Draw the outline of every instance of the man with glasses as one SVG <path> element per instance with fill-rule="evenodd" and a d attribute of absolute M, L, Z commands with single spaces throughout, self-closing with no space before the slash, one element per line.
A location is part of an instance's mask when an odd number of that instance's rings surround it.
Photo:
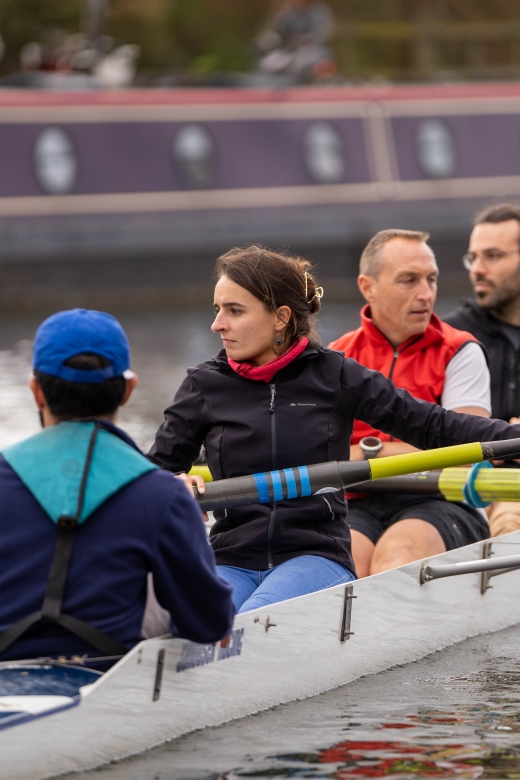
<path fill-rule="evenodd" d="M 462 258 L 464 266 L 468 271 L 476 300 L 464 300 L 458 309 L 444 317 L 444 321 L 454 327 L 472 333 L 487 349 L 490 361 L 492 416 L 516 423 L 520 412 L 520 207 L 509 204 L 492 205 L 477 215 L 470 238 L 468 251 Z M 489 511 L 490 529 L 493 537 L 520 528 L 520 503 L 494 502 Z M 516 466 L 512 461 L 502 465 Z"/>

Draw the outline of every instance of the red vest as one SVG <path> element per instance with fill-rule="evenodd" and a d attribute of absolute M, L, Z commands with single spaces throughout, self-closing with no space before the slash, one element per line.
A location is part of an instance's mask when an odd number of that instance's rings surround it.
<path fill-rule="evenodd" d="M 451 359 L 466 343 L 477 340 L 469 333 L 458 330 L 443 322 L 434 313 L 425 332 L 412 337 L 395 349 L 390 342 L 374 324 L 367 305 L 361 311 L 361 327 L 344 335 L 335 341 L 329 344 L 329 348 L 345 352 L 345 357 L 352 358 L 368 368 L 376 370 L 391 378 L 397 387 L 405 389 L 416 398 L 439 404 L 444 386 L 447 366 Z M 392 437 L 374 429 L 356 419 L 351 443 L 357 444 L 364 436 L 377 436 L 383 441 L 389 441 Z"/>

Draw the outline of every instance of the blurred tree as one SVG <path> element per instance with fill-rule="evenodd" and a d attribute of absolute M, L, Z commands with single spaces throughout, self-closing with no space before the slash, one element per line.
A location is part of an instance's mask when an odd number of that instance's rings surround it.
<path fill-rule="evenodd" d="M 40 40 L 45 31 L 54 28 L 60 28 L 75 32 L 79 30 L 82 4 L 82 0 L 26 0 L 0 0 L 0 18 L 2 35 L 6 44 L 6 53 L 0 67 L 3 73 L 19 70 L 19 52 L 23 45 L 31 41 Z"/>
<path fill-rule="evenodd" d="M 248 70 L 251 64 L 252 41 L 265 24 L 270 14 L 283 0 L 145 0 L 110 0 L 105 31 L 118 40 L 139 44 L 142 50 L 139 68 L 150 71 L 188 70 L 202 74 L 223 70 Z M 342 74 L 364 78 L 379 74 L 391 77 L 410 77 L 430 68 L 435 57 L 439 68 L 457 67 L 457 57 L 464 62 L 464 45 L 457 42 L 441 45 L 435 52 L 406 41 L 406 23 L 452 22 L 520 21 L 520 0 L 327 0 L 335 12 L 339 23 L 336 45 Z M 18 53 L 25 42 L 39 40 L 49 28 L 62 28 L 74 32 L 80 29 L 84 0 L 0 0 L 1 29 L 7 48 L 0 70 L 4 73 L 18 69 Z M 355 40 L 355 55 L 350 56 L 354 46 L 348 32 L 349 26 L 370 23 L 372 32 Z M 495 45 L 498 58 L 505 60 L 505 48 L 499 40 Z M 377 40 L 377 30 L 381 31 L 382 38 Z M 491 57 L 487 42 L 486 57 Z"/>

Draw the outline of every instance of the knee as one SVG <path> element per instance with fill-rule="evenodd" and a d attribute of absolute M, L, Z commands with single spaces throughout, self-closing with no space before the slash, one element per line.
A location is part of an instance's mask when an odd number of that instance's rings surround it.
<path fill-rule="evenodd" d="M 490 533 L 491 537 L 495 537 L 515 531 L 520 530 L 520 511 L 509 511 L 505 511 L 500 513 L 490 521 Z"/>
<path fill-rule="evenodd" d="M 352 553 L 356 569 L 357 578 L 367 577 L 370 573 L 370 567 L 375 546 L 373 542 L 361 533 L 351 528 L 352 548 Z"/>
<path fill-rule="evenodd" d="M 406 519 L 396 523 L 385 532 L 376 546 L 369 573 L 373 574 L 403 565 L 418 559 L 444 552 L 446 548 L 439 532 L 434 526 L 420 519 Z"/>

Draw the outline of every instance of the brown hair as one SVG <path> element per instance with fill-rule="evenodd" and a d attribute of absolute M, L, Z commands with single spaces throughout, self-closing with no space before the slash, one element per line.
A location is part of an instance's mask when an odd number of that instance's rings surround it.
<path fill-rule="evenodd" d="M 474 220 L 474 226 L 486 223 L 499 223 L 512 220 L 516 220 L 520 224 L 520 206 L 508 203 L 503 203 L 501 204 L 489 206 L 477 214 Z"/>
<path fill-rule="evenodd" d="M 234 248 L 218 258 L 216 262 L 216 277 L 226 276 L 249 292 L 261 301 L 269 311 L 275 311 L 282 306 L 288 306 L 292 314 L 284 334 L 284 343 L 280 351 L 285 351 L 290 344 L 302 336 L 308 336 L 310 347 L 317 347 L 320 343 L 319 337 L 314 328 L 313 317 L 319 311 L 323 292 L 322 288 L 317 287 L 310 263 L 302 258 L 275 252 L 258 245 Z"/>
<path fill-rule="evenodd" d="M 389 241 L 395 238 L 401 238 L 416 241 L 422 243 L 426 243 L 431 234 L 425 232 L 400 229 L 386 229 L 378 232 L 368 243 L 361 255 L 359 273 L 376 278 L 380 271 L 382 263 L 381 258 L 381 251 L 384 245 Z"/>

